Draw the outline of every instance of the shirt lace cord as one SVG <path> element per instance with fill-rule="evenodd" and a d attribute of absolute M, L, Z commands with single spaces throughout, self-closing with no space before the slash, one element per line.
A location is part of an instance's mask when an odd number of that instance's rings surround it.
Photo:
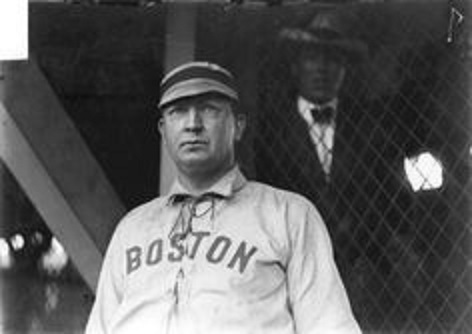
<path fill-rule="evenodd" d="M 180 210 L 177 218 L 169 233 L 168 237 L 171 242 L 175 242 L 179 244 L 183 243 L 189 235 L 193 233 L 193 227 L 192 222 L 194 217 L 199 218 L 204 216 L 209 212 L 211 212 L 211 219 L 214 219 L 216 200 L 224 198 L 220 195 L 215 193 L 205 193 L 199 196 L 194 196 L 187 194 L 176 194 L 172 200 L 172 204 L 176 205 L 180 203 Z M 175 302 L 174 307 L 174 311 L 177 312 L 180 300 L 180 295 L 181 285 L 185 277 L 184 269 L 181 267 L 178 272 L 174 283 L 173 292 Z M 205 207 L 200 213 L 198 210 L 198 206 L 205 203 L 209 203 L 208 207 Z M 184 252 L 185 256 L 188 256 L 188 245 L 184 244 Z"/>
<path fill-rule="evenodd" d="M 177 242 L 180 242 L 186 239 L 188 235 L 193 233 L 193 227 L 192 222 L 193 218 L 199 218 L 204 216 L 209 212 L 211 212 L 211 219 L 214 219 L 216 200 L 224 198 L 223 196 L 216 193 L 205 193 L 199 196 L 194 196 L 187 194 L 179 194 L 175 195 L 172 201 L 173 205 L 181 204 L 180 210 L 177 218 L 169 234 L 168 238 L 172 240 L 177 237 Z M 211 204 L 199 213 L 198 206 L 205 203 Z"/>

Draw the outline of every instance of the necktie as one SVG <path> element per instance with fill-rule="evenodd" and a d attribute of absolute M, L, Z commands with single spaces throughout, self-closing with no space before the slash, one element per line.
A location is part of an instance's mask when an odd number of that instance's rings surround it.
<path fill-rule="evenodd" d="M 310 132 L 316 146 L 319 160 L 324 172 L 326 180 L 329 181 L 332 158 L 332 150 L 334 131 L 333 124 L 334 126 L 334 120 L 335 110 L 331 105 L 319 108 L 314 108 L 310 109 L 313 119 Z"/>

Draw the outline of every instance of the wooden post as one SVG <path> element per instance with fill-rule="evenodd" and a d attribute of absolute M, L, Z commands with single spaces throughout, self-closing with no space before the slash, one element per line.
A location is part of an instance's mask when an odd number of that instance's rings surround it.
<path fill-rule="evenodd" d="M 169 7 L 166 19 L 165 68 L 166 72 L 178 65 L 194 59 L 195 55 L 195 35 L 196 25 L 197 7 L 193 4 L 178 3 L 170 6 Z M 176 169 L 168 154 L 164 144 L 162 142 L 161 149 L 160 178 L 160 194 L 165 194 L 169 189 L 176 175 Z"/>

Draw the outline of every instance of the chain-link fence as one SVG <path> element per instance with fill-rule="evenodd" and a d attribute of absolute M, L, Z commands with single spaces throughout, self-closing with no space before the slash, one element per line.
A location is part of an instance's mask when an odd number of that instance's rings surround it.
<path fill-rule="evenodd" d="M 199 57 L 213 59 L 230 67 L 240 76 L 251 124 L 241 156 L 244 166 L 256 179 L 304 194 L 316 204 L 325 219 L 332 236 L 336 257 L 356 315 L 365 331 L 376 332 L 469 333 L 472 329 L 472 291 L 469 260 L 470 217 L 468 209 L 470 197 L 470 119 L 471 105 L 468 82 L 471 67 L 468 7 L 463 3 L 436 1 L 398 4 L 342 5 L 337 7 L 357 16 L 350 38 L 360 39 L 369 50 L 363 61 L 345 63 L 346 73 L 339 97 L 334 129 L 331 167 L 328 174 L 319 169 L 321 162 L 307 124 L 297 111 L 300 81 L 296 66 L 301 49 L 283 39 L 281 33 L 288 28 L 296 32 L 309 24 L 310 20 L 327 6 L 304 5 L 259 11 L 206 11 L 202 13 L 198 33 Z"/>

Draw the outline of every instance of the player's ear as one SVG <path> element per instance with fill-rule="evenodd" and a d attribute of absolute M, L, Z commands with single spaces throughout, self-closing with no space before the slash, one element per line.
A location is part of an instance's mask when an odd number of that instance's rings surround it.
<path fill-rule="evenodd" d="M 247 122 L 247 117 L 245 113 L 239 112 L 235 114 L 235 137 L 236 141 L 242 140 L 241 139 L 242 137 L 246 128 Z"/>
<path fill-rule="evenodd" d="M 165 140 L 164 131 L 164 118 L 161 116 L 160 115 L 157 121 L 157 128 L 163 140 Z"/>

